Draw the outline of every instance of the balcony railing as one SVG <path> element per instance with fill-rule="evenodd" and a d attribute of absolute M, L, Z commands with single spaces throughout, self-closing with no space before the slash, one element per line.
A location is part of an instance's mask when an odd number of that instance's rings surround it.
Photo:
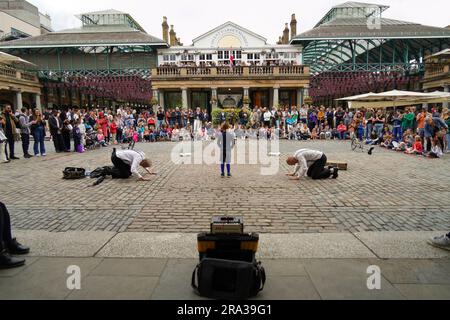
<path fill-rule="evenodd" d="M 4 77 L 17 80 L 23 80 L 36 82 L 38 80 L 36 75 L 32 73 L 24 71 L 20 71 L 8 65 L 0 64 L 0 77 Z"/>
<path fill-rule="evenodd" d="M 272 75 L 274 72 L 274 67 L 266 66 L 251 66 L 253 67 L 249 67 L 249 74 L 252 75 Z"/>
<path fill-rule="evenodd" d="M 186 68 L 187 75 L 211 75 L 211 68 L 203 67 L 190 67 Z"/>
<path fill-rule="evenodd" d="M 158 77 L 159 76 L 176 76 L 180 75 L 180 68 L 176 67 L 161 67 L 156 69 Z"/>
<path fill-rule="evenodd" d="M 426 78 L 431 78 L 440 76 L 444 75 L 448 75 L 450 72 L 450 65 L 440 64 L 436 64 L 434 65 L 430 65 L 426 66 L 425 77 Z"/>
<path fill-rule="evenodd" d="M 171 79 L 179 77 L 183 78 L 184 77 L 198 76 L 205 77 L 225 77 L 223 78 L 236 77 L 262 78 L 267 77 L 288 77 L 309 76 L 309 67 L 305 66 L 238 66 L 232 67 L 228 66 L 212 67 L 187 67 L 167 66 L 163 66 L 152 70 L 152 78 L 164 79 L 166 78 Z"/>
<path fill-rule="evenodd" d="M 12 78 L 17 78 L 17 71 L 14 69 L 8 66 L 4 65 L 0 65 L 0 76 L 2 76 Z"/>

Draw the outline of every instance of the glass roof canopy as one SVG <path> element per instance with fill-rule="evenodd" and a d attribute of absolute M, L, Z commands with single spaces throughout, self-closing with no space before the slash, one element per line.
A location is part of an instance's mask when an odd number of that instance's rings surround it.
<path fill-rule="evenodd" d="M 303 64 L 309 65 L 312 73 L 316 74 L 324 72 L 358 72 L 362 71 L 379 72 L 399 71 L 409 73 L 423 71 L 423 60 L 424 56 L 450 47 L 450 29 L 423 26 L 419 24 L 382 18 L 382 13 L 390 7 L 386 6 L 352 2 L 348 2 L 332 8 L 314 29 L 294 37 L 291 43 L 304 45 L 303 58 Z"/>
<path fill-rule="evenodd" d="M 388 6 L 379 5 L 373 4 L 367 4 L 355 2 L 346 2 L 346 3 L 339 5 L 333 7 L 320 21 L 315 27 L 315 28 L 325 23 L 338 18 L 344 18 L 348 17 L 357 18 L 357 17 L 361 18 L 376 17 L 381 18 L 382 13 L 390 7 Z"/>
<path fill-rule="evenodd" d="M 125 25 L 129 27 L 139 31 L 146 32 L 139 24 L 137 21 L 132 18 L 129 14 L 114 10 L 109 10 L 105 11 L 101 11 L 82 14 L 77 16 L 82 22 L 83 26 L 87 26 L 96 25 L 96 26 L 103 25 Z"/>

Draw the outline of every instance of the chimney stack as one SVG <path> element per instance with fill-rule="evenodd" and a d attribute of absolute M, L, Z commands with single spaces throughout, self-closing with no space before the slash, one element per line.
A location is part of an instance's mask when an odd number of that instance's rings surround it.
<path fill-rule="evenodd" d="M 171 24 L 170 37 L 170 46 L 176 46 L 177 42 L 176 33 L 174 30 L 174 26 L 172 25 Z"/>
<path fill-rule="evenodd" d="M 283 39 L 280 35 L 279 40 L 277 43 L 277 45 L 279 45 L 283 44 Z"/>
<path fill-rule="evenodd" d="M 291 32 L 291 39 L 293 39 L 297 34 L 297 22 L 295 14 L 292 14 L 291 23 L 290 22 Z"/>
<path fill-rule="evenodd" d="M 167 17 L 165 15 L 163 18 L 162 28 L 163 36 L 163 40 L 167 43 L 169 43 L 169 26 L 167 21 Z"/>
<path fill-rule="evenodd" d="M 289 30 L 288 23 L 286 23 L 285 26 L 285 28 L 283 32 L 283 44 L 289 44 Z"/>

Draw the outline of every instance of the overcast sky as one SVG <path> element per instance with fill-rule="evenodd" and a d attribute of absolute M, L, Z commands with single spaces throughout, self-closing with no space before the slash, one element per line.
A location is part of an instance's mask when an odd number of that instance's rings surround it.
<path fill-rule="evenodd" d="M 185 45 L 191 44 L 194 38 L 214 28 L 227 21 L 232 21 L 267 38 L 269 43 L 275 43 L 282 34 L 284 23 L 290 22 L 291 13 L 296 13 L 298 24 L 298 34 L 311 29 L 328 11 L 334 5 L 345 2 L 345 0 L 215 0 L 147 0 L 27 0 L 39 8 L 42 13 L 47 13 L 51 15 L 54 29 L 58 30 L 76 27 L 82 24 L 73 16 L 80 13 L 110 9 L 114 9 L 128 13 L 136 19 L 150 35 L 162 38 L 161 24 L 163 16 L 167 16 L 169 25 L 174 24 L 177 35 Z M 387 18 L 415 22 L 427 25 L 442 27 L 450 25 L 450 0 L 377 0 L 373 2 L 391 6 L 383 15 Z"/>

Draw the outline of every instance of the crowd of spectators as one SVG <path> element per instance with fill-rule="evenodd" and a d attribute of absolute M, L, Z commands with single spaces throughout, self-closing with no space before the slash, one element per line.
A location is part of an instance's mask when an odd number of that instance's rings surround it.
<path fill-rule="evenodd" d="M 185 110 L 178 108 L 165 108 L 157 107 L 139 111 L 120 107 L 115 111 L 108 109 L 89 109 L 68 108 L 64 110 L 53 109 L 44 111 L 23 109 L 14 113 L 8 104 L 0 117 L 0 161 L 5 162 L 17 159 L 14 152 L 15 141 L 21 140 L 24 158 L 46 156 L 45 139 L 51 137 L 56 152 L 83 152 L 87 150 L 125 143 L 191 140 L 211 140 L 215 138 L 218 129 L 221 124 L 228 122 L 238 139 L 270 139 L 305 140 L 328 139 L 341 140 L 356 139 L 410 154 L 423 154 L 433 157 L 442 157 L 449 149 L 450 136 L 448 127 L 450 123 L 450 112 L 446 109 L 425 109 L 421 107 L 407 107 L 401 110 L 384 110 L 363 109 L 355 111 L 338 108 L 305 105 L 300 107 L 263 108 L 256 106 L 251 109 L 242 108 L 232 117 L 224 110 L 218 113 L 215 120 L 205 109 Z M 33 154 L 29 154 L 30 135 L 34 139 Z"/>

